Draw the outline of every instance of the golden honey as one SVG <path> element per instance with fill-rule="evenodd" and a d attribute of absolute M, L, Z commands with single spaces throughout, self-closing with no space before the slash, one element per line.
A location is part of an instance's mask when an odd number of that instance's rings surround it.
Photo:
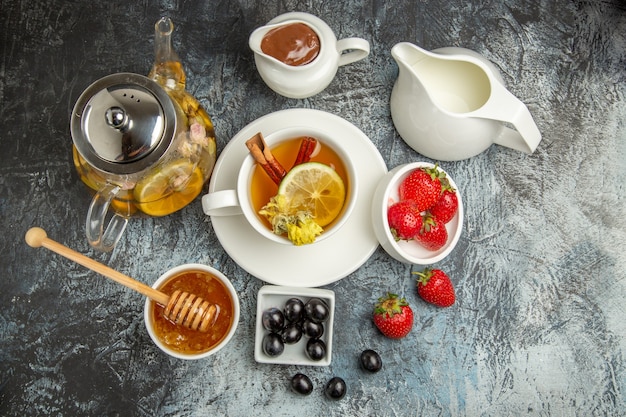
<path fill-rule="evenodd" d="M 154 302 L 150 302 L 150 319 L 156 336 L 165 346 L 179 353 L 192 355 L 207 352 L 216 346 L 225 339 L 234 323 L 234 303 L 227 287 L 220 279 L 205 271 L 193 270 L 188 270 L 173 276 L 162 285 L 159 290 L 170 295 L 177 290 L 183 291 L 193 294 L 218 307 L 218 314 L 215 322 L 207 332 L 202 332 L 177 325 L 163 315 L 163 307 Z"/>

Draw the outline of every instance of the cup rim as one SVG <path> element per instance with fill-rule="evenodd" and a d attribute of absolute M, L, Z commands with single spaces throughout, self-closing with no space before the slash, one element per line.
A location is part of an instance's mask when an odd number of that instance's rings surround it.
<path fill-rule="evenodd" d="M 346 186 L 348 196 L 341 213 L 341 218 L 337 219 L 331 227 L 316 238 L 312 245 L 328 239 L 341 229 L 352 213 L 356 204 L 358 196 L 358 176 L 353 159 L 345 149 L 341 147 L 340 142 L 328 132 L 322 129 L 306 127 L 291 127 L 277 130 L 263 137 L 270 147 L 293 138 L 304 136 L 312 136 L 333 149 L 343 161 L 348 179 Z M 244 159 L 238 174 L 236 190 L 241 210 L 246 220 L 258 233 L 272 241 L 280 244 L 294 246 L 285 236 L 276 235 L 262 223 L 257 214 L 253 209 L 252 204 L 244 204 L 244 202 L 250 203 L 249 191 L 250 191 L 249 183 L 255 164 L 254 158 L 248 153 Z"/>
<path fill-rule="evenodd" d="M 233 301 L 233 319 L 231 327 L 225 337 L 218 344 L 208 351 L 196 354 L 184 354 L 173 350 L 162 343 L 156 335 L 153 328 L 150 315 L 152 301 L 147 297 L 144 306 L 144 321 L 147 332 L 155 345 L 163 352 L 173 357 L 186 360 L 195 360 L 205 358 L 214 354 L 221 350 L 233 337 L 237 329 L 240 316 L 240 302 L 237 292 L 229 279 L 220 271 L 208 265 L 197 263 L 188 263 L 171 268 L 160 276 L 152 285 L 153 288 L 157 289 L 169 279 L 183 271 L 198 270 L 208 273 L 216 277 L 226 286 Z"/>

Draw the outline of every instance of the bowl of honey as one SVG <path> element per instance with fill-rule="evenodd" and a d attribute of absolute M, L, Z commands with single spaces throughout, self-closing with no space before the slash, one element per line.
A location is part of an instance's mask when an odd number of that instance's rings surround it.
<path fill-rule="evenodd" d="M 206 332 L 190 329 L 174 323 L 163 315 L 164 307 L 149 299 L 145 302 L 144 315 L 146 328 L 153 342 L 165 353 L 176 358 L 188 360 L 202 359 L 214 354 L 220 350 L 232 339 L 238 324 L 240 312 L 240 307 L 237 293 L 229 279 L 219 271 L 209 266 L 201 264 L 186 264 L 171 269 L 159 277 L 152 286 L 168 295 L 177 290 L 184 291 L 195 295 L 216 306 L 217 310 L 215 321 Z"/>

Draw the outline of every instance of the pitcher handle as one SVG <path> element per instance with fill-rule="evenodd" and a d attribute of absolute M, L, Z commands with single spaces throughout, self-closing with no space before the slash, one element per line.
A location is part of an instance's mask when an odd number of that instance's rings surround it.
<path fill-rule="evenodd" d="M 495 82 L 492 85 L 492 94 L 487 104 L 475 112 L 472 116 L 496 120 L 511 124 L 516 129 L 504 126 L 499 136 L 494 139 L 494 143 L 530 154 L 534 152 L 542 139 L 541 134 L 530 112 L 525 104 L 511 93 L 501 83 Z"/>
<path fill-rule="evenodd" d="M 360 38 L 346 38 L 337 41 L 337 49 L 340 54 L 339 62 L 339 66 L 343 66 L 363 59 L 369 55 L 370 50 L 370 46 L 367 40 Z"/>
<path fill-rule="evenodd" d="M 86 222 L 86 232 L 87 238 L 91 246 L 99 250 L 106 252 L 111 251 L 119 240 L 123 233 L 128 222 L 128 218 L 116 213 L 115 212 L 105 229 L 105 223 L 111 202 L 120 190 L 120 187 L 112 184 L 107 184 L 94 196 L 88 210 Z"/>

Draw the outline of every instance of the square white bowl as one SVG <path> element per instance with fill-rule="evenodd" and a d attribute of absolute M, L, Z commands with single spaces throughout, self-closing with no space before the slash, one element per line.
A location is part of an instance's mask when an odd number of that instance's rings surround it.
<path fill-rule="evenodd" d="M 257 298 L 257 309 L 255 343 L 255 360 L 260 363 L 295 365 L 324 366 L 330 365 L 332 358 L 332 344 L 335 298 L 334 291 L 315 288 L 305 288 L 267 285 L 260 288 Z M 324 332 L 321 338 L 326 345 L 326 356 L 319 361 L 311 360 L 305 352 L 308 339 L 304 334 L 300 341 L 291 345 L 285 344 L 285 349 L 281 355 L 274 357 L 266 355 L 262 347 L 263 337 L 269 332 L 262 326 L 262 315 L 265 310 L 272 307 L 278 308 L 282 311 L 287 300 L 293 297 L 297 297 L 305 303 L 310 299 L 316 297 L 325 301 L 329 308 L 329 316 L 327 321 L 323 323 L 324 327 Z"/>

